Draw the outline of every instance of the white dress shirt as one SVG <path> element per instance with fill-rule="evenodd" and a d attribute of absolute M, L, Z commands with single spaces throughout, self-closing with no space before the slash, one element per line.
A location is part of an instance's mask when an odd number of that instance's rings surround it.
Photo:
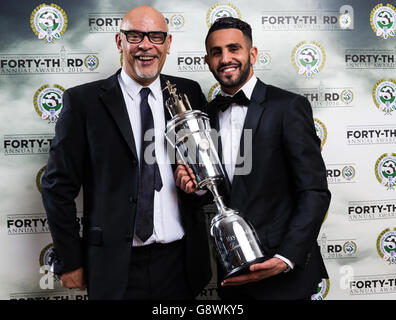
<path fill-rule="evenodd" d="M 233 180 L 236 162 L 239 150 L 241 136 L 248 108 L 247 106 L 241 106 L 234 103 L 223 112 L 219 112 L 219 120 L 223 160 L 224 166 L 231 184 Z M 251 99 L 252 94 L 257 81 L 257 77 L 253 76 L 240 90 L 242 90 L 248 99 Z M 277 254 L 275 256 L 289 265 L 292 270 L 295 265 L 291 261 L 284 257 Z M 223 92 L 220 93 L 225 96 L 231 96 Z"/>
<path fill-rule="evenodd" d="M 151 91 L 148 97 L 148 102 L 150 106 L 153 116 L 155 132 L 155 153 L 163 185 L 162 189 L 154 194 L 154 205 L 153 220 L 154 228 L 152 236 L 143 243 L 135 234 L 133 241 L 133 246 L 137 246 L 144 245 L 156 242 L 163 243 L 167 243 L 181 239 L 184 235 L 184 230 L 181 223 L 175 182 L 166 147 L 166 143 L 164 135 L 165 129 L 165 119 L 163 98 L 159 76 L 155 81 L 148 86 Z M 141 102 L 140 91 L 143 87 L 132 79 L 122 70 L 118 78 L 123 94 L 132 128 L 137 153 L 140 162 L 141 132 L 141 115 L 140 104 Z"/>

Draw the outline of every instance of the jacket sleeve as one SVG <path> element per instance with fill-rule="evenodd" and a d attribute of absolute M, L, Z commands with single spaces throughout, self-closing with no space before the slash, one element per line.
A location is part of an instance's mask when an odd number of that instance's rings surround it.
<path fill-rule="evenodd" d="M 290 107 L 285 110 L 283 118 L 283 139 L 284 149 L 289 160 L 290 174 L 297 198 L 296 205 L 292 214 L 284 237 L 280 247 L 277 253 L 287 258 L 298 265 L 304 265 L 309 257 L 313 245 L 315 245 L 321 226 L 330 202 L 331 195 L 327 185 L 325 164 L 322 158 L 320 147 L 320 140 L 315 131 L 311 107 L 307 99 L 301 96 L 297 96 L 291 103 Z"/>
<path fill-rule="evenodd" d="M 80 226 L 77 221 L 75 200 L 79 193 L 82 184 L 84 171 L 84 158 L 86 150 L 86 143 L 82 117 L 77 115 L 76 105 L 73 105 L 70 93 L 66 91 L 63 96 L 63 105 L 61 113 L 56 125 L 54 139 L 52 140 L 47 168 L 43 174 L 41 186 L 43 203 L 48 217 L 48 221 L 56 255 L 55 269 L 55 273 L 62 273 L 74 270 L 83 265 L 82 248 L 82 241 L 79 232 Z"/>

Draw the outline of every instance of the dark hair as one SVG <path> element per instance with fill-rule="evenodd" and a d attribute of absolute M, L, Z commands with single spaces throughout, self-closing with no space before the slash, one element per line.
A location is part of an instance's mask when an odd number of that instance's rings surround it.
<path fill-rule="evenodd" d="M 205 45 L 207 44 L 208 38 L 211 33 L 218 30 L 227 29 L 237 29 L 241 31 L 245 37 L 249 40 L 250 44 L 252 44 L 252 30 L 251 26 L 247 23 L 237 18 L 231 17 L 224 17 L 217 19 L 212 25 L 208 31 L 205 41 Z"/>

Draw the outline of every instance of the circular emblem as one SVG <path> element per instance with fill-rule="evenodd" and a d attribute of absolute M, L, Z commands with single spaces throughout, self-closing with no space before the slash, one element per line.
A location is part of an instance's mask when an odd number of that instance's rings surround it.
<path fill-rule="evenodd" d="M 324 300 L 327 295 L 329 291 L 330 285 L 330 283 L 328 279 L 322 279 L 322 280 L 318 285 L 317 289 L 317 293 L 312 295 L 311 298 L 311 300 Z"/>
<path fill-rule="evenodd" d="M 181 29 L 184 25 L 185 21 L 184 17 L 180 14 L 173 14 L 170 19 L 170 23 L 173 28 L 177 30 Z"/>
<path fill-rule="evenodd" d="M 205 152 L 209 149 L 210 149 L 210 142 L 206 139 L 202 139 L 201 141 L 200 139 L 199 145 L 199 149 L 200 151 Z"/>
<path fill-rule="evenodd" d="M 41 117 L 42 119 L 47 120 L 48 118 L 49 123 L 55 123 L 57 120 L 62 107 L 62 96 L 65 89 L 62 87 L 56 84 L 52 87 L 48 85 L 44 85 L 37 90 L 34 96 L 34 105 L 37 112 Z"/>
<path fill-rule="evenodd" d="M 257 59 L 257 63 L 261 66 L 268 66 L 271 62 L 271 56 L 266 52 L 261 52 L 263 53 L 259 53 Z"/>
<path fill-rule="evenodd" d="M 372 95 L 375 104 L 379 110 L 383 111 L 386 115 L 390 115 L 396 108 L 396 81 L 392 79 L 387 80 L 381 79 L 374 86 Z"/>
<path fill-rule="evenodd" d="M 305 75 L 306 78 L 310 78 L 319 73 L 323 68 L 325 63 L 326 57 L 325 52 L 322 46 L 318 43 L 312 40 L 310 44 L 305 41 L 298 43 L 292 52 L 292 62 L 299 75 Z"/>
<path fill-rule="evenodd" d="M 43 248 L 40 254 L 39 261 L 41 267 L 43 267 L 45 265 L 49 267 L 49 259 L 52 247 L 53 247 L 53 245 L 52 243 Z"/>
<path fill-rule="evenodd" d="M 354 96 L 353 92 L 349 89 L 346 89 L 342 91 L 340 97 L 341 95 L 341 99 L 345 104 L 349 104 L 353 102 Z"/>
<path fill-rule="evenodd" d="M 344 243 L 343 247 L 343 251 L 346 255 L 351 256 L 356 253 L 357 249 L 357 246 L 355 242 L 353 241 L 348 241 Z"/>
<path fill-rule="evenodd" d="M 380 37 L 385 40 L 391 37 L 395 37 L 396 17 L 396 8 L 390 4 L 383 6 L 382 3 L 374 7 L 371 12 L 370 18 L 371 26 L 376 35 Z"/>
<path fill-rule="evenodd" d="M 213 100 L 221 91 L 221 88 L 219 83 L 218 82 L 210 88 L 208 95 L 208 100 L 209 102 Z"/>
<path fill-rule="evenodd" d="M 315 118 L 314 119 L 314 124 L 317 136 L 320 138 L 321 142 L 321 147 L 322 149 L 327 139 L 327 130 L 324 124 L 319 120 Z"/>
<path fill-rule="evenodd" d="M 68 21 L 66 14 L 63 9 L 58 6 L 54 4 L 49 5 L 49 6 L 44 3 L 34 9 L 31 15 L 30 21 L 31 27 L 36 36 L 40 39 L 42 39 L 48 43 L 53 43 L 55 39 L 59 39 L 66 29 Z"/>
<path fill-rule="evenodd" d="M 93 71 L 98 68 L 99 64 L 99 58 L 95 55 L 87 55 L 89 56 L 85 57 L 84 62 L 85 67 L 91 71 Z"/>
<path fill-rule="evenodd" d="M 210 8 L 207 13 L 206 20 L 208 28 L 210 28 L 213 23 L 219 18 L 224 17 L 232 17 L 241 19 L 241 15 L 239 10 L 235 6 L 230 3 L 225 4 L 217 3 L 210 7 Z"/>
<path fill-rule="evenodd" d="M 339 16 L 339 20 L 338 20 L 340 28 L 343 29 L 347 29 L 351 27 L 352 23 L 352 16 L 348 13 L 343 13 Z"/>
<path fill-rule="evenodd" d="M 354 167 L 350 166 L 345 166 L 342 170 L 342 175 L 344 179 L 348 180 L 348 181 L 353 179 L 355 175 L 355 171 Z"/>
<path fill-rule="evenodd" d="M 43 174 L 47 166 L 45 164 L 45 166 L 41 168 L 38 172 L 36 176 L 36 184 L 37 188 L 41 194 L 42 191 L 41 190 L 41 183 Z"/>
<path fill-rule="evenodd" d="M 395 264 L 396 262 L 396 228 L 391 229 L 387 228 L 378 236 L 377 241 L 377 248 L 378 254 L 386 261 L 390 263 L 388 264 Z"/>
<path fill-rule="evenodd" d="M 377 161 L 376 160 L 375 168 L 375 172 L 377 180 L 382 184 L 387 187 L 387 190 L 393 190 L 395 185 L 396 185 L 396 156 L 395 152 L 390 155 L 386 154 L 381 155 Z"/>

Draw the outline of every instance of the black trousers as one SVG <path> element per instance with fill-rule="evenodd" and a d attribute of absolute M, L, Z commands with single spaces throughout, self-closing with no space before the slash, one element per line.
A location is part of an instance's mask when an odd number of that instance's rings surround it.
<path fill-rule="evenodd" d="M 195 299 L 188 283 L 184 260 L 184 239 L 165 244 L 157 243 L 139 247 L 132 247 L 129 271 L 128 285 L 126 290 L 125 299 L 130 300 L 174 300 Z"/>

